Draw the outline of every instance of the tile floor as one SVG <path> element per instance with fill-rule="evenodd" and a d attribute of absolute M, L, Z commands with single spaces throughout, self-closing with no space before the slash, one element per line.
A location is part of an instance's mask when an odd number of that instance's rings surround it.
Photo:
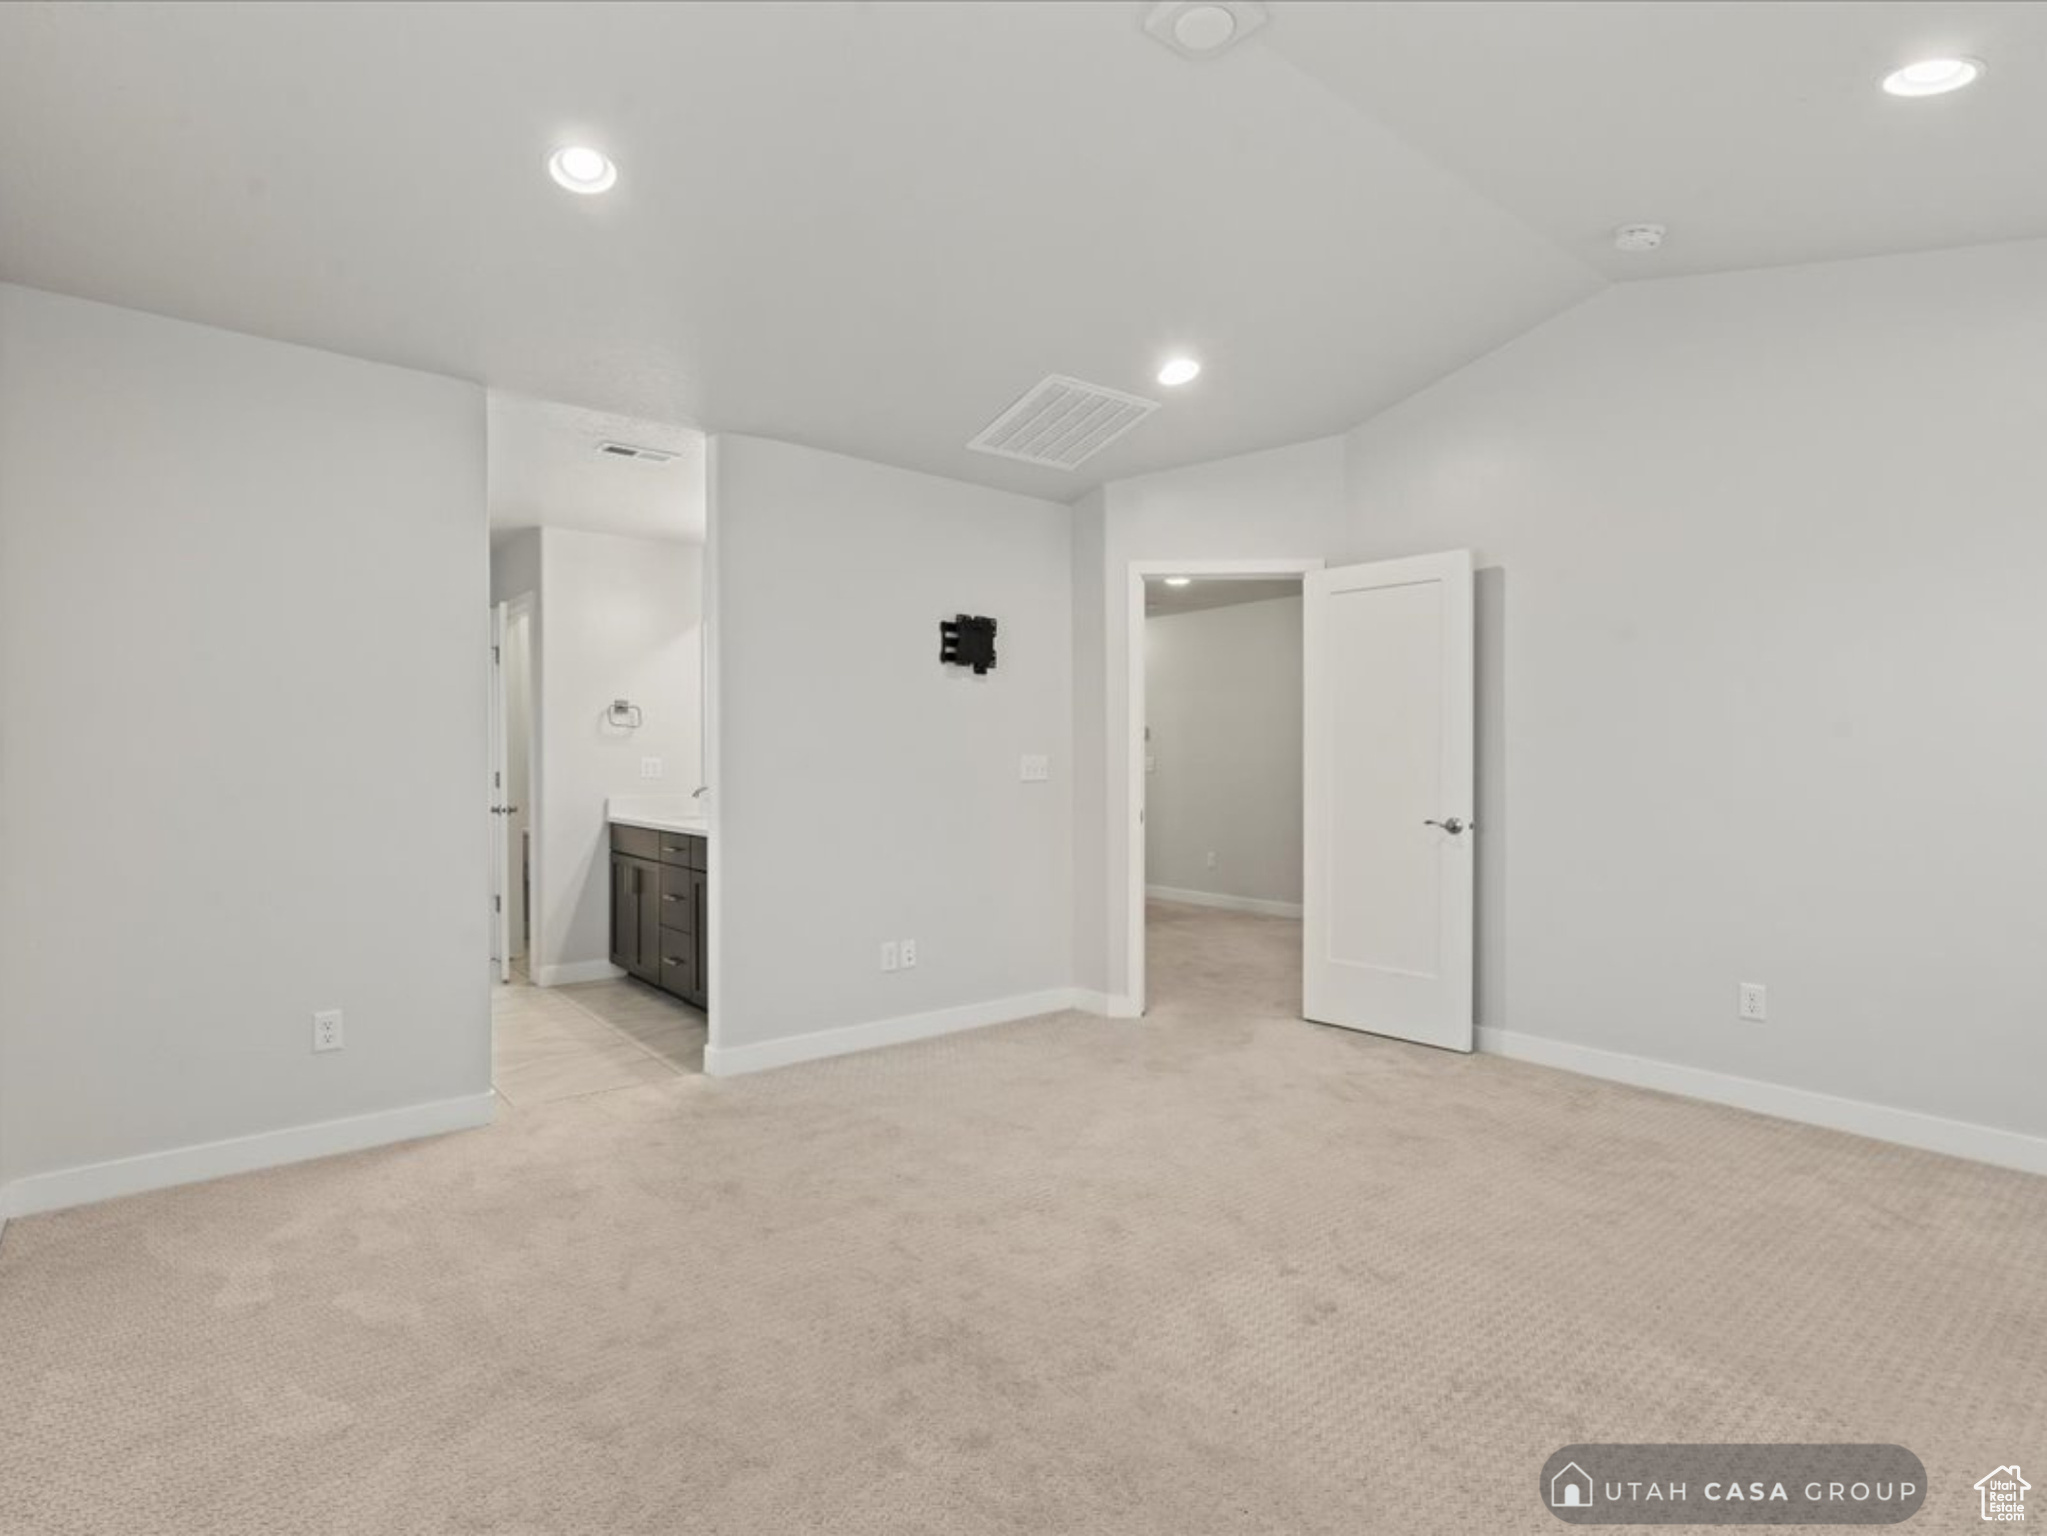
<path fill-rule="evenodd" d="M 622 980 L 540 989 L 518 979 L 493 990 L 493 1083 L 500 1097 L 516 1107 L 610 1091 L 701 1072 L 706 1033 L 703 1013 L 642 985 Z"/>

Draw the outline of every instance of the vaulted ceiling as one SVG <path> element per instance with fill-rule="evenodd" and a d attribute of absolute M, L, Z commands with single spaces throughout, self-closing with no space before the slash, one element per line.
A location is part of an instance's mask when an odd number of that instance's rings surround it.
<path fill-rule="evenodd" d="M 0 16 L 0 278 L 490 383 L 498 391 L 651 421 L 765 434 L 1066 500 L 1100 480 L 1340 430 L 1618 279 L 2047 233 L 2027 148 L 2047 141 L 2047 6 L 1978 4 L 1272 4 L 1270 24 L 1222 58 L 1189 62 L 1144 35 L 1139 3 L 346 4 L 7 5 Z M 1165 400 L 1163 409 L 1074 474 L 969 453 L 965 441 L 1037 379 L 1053 371 Z M 1984 84 L 1952 98 L 1897 103 L 1873 89 L 1881 69 L 1934 49 L 1989 58 Z M 617 189 L 594 199 L 563 194 L 544 174 L 547 152 L 567 140 L 600 144 L 621 166 Z M 1653 258 L 1619 258 L 1609 228 L 1635 218 L 1668 222 L 1671 242 Z M 1162 392 L 1151 378 L 1162 357 L 1184 349 L 1206 364 L 1193 386 Z"/>

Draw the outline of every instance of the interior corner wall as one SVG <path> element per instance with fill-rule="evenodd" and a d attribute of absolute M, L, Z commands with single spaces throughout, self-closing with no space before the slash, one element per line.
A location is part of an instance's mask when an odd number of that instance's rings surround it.
<path fill-rule="evenodd" d="M 1351 538 L 1344 486 L 1345 438 L 1328 437 L 1281 448 L 1110 483 L 1103 491 L 1100 655 L 1078 659 L 1082 671 L 1102 680 L 1103 749 L 1087 767 L 1099 781 L 1102 818 L 1097 830 L 1077 841 L 1081 883 L 1100 894 L 1104 989 L 1113 999 L 1127 999 L 1130 979 L 1128 947 L 1130 869 L 1125 746 L 1132 728 L 1129 692 L 1129 566 L 1137 561 L 1341 558 Z"/>
<path fill-rule="evenodd" d="M 540 809 L 536 827 L 533 979 L 540 984 L 589 980 L 611 974 L 608 800 L 612 795 L 688 795 L 703 782 L 704 563 L 701 545 L 551 528 L 538 530 L 539 651 L 537 736 Z M 612 725 L 607 706 L 621 697 L 642 708 L 642 723 L 637 729 Z M 641 776 L 644 758 L 660 758 L 663 772 L 656 780 Z"/>
<path fill-rule="evenodd" d="M 711 543 L 717 628 L 712 1071 L 774 1060 L 794 1040 L 836 1030 L 870 1041 L 899 1026 L 923 1032 L 1070 999 L 1072 984 L 1072 516 L 1065 506 L 769 440 L 726 435 L 712 440 Z M 939 622 L 961 612 L 997 618 L 998 666 L 984 676 L 939 662 Z M 917 968 L 882 973 L 881 943 L 917 939 Z M 1050 758 L 1049 779 L 1023 783 L 1019 760 L 1028 753 Z"/>
<path fill-rule="evenodd" d="M 1302 887 L 1303 811 L 1303 607 L 1299 595 L 1151 616 L 1146 623 L 1147 789 L 1145 795 L 1148 888 L 1253 904 L 1266 911 L 1300 907 Z"/>
<path fill-rule="evenodd" d="M 4 1196 L 17 1212 L 133 1189 L 420 1129 L 489 1115 L 488 872 L 478 798 L 486 773 L 484 407 L 474 385 L 13 286 L 0 286 L 0 924 L 0 1034 L 5 1038 Z M 311 1013 L 346 1010 L 346 1050 L 312 1054 Z"/>
<path fill-rule="evenodd" d="M 1481 754 L 1480 875 L 1498 901 L 1479 915 L 1482 1025 L 2036 1136 L 2047 1132 L 2047 1020 L 2046 713 L 2036 704 L 2047 643 L 2047 459 L 2041 454 L 2040 363 L 2047 355 L 2047 241 L 1618 286 L 1357 429 L 1347 445 L 1356 552 L 1369 558 L 1461 544 L 1476 548 L 1500 637 L 1480 652 L 1498 708 L 1495 751 Z M 1736 1018 L 1738 983 L 1768 986 L 1769 1023 Z"/>

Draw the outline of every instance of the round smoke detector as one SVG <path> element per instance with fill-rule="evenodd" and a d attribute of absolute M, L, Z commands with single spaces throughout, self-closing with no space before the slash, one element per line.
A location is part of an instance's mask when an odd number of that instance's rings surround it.
<path fill-rule="evenodd" d="M 1617 250 L 1629 253 L 1641 253 L 1657 250 L 1664 242 L 1667 231 L 1664 225 L 1657 223 L 1630 223 L 1618 227 L 1614 233 L 1614 245 Z"/>

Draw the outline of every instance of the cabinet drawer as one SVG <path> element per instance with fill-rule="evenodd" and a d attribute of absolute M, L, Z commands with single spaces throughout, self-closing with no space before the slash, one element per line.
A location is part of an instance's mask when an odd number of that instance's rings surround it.
<path fill-rule="evenodd" d="M 613 851 L 644 859 L 654 860 L 660 858 L 660 847 L 665 835 L 652 829 L 612 824 L 611 829 L 611 847 Z"/>
<path fill-rule="evenodd" d="M 683 995 L 693 994 L 697 991 L 698 975 L 698 953 L 694 934 L 664 928 L 661 934 L 658 984 L 666 990 Z"/>
<path fill-rule="evenodd" d="M 659 834 L 658 858 L 665 864 L 694 869 L 704 869 L 704 839 L 690 834 L 664 832 Z"/>
<path fill-rule="evenodd" d="M 659 919 L 661 927 L 694 934 L 696 921 L 696 902 L 694 892 L 695 872 L 687 868 L 673 865 L 661 865 L 659 881 Z"/>

